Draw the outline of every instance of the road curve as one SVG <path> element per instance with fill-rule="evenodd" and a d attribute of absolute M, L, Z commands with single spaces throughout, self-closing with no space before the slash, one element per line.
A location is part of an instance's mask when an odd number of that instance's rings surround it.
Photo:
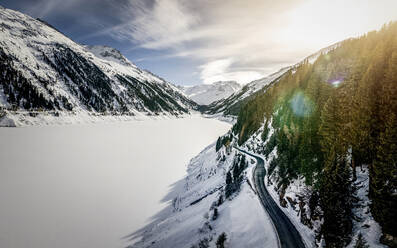
<path fill-rule="evenodd" d="M 264 183 L 264 179 L 266 172 L 264 165 L 264 160 L 258 156 L 248 152 L 235 147 L 237 150 L 255 158 L 257 160 L 257 164 L 254 170 L 253 177 L 255 186 L 262 205 L 269 215 L 277 232 L 279 243 L 280 248 L 306 248 L 299 233 L 288 217 L 284 213 L 270 195 L 267 190 Z"/>

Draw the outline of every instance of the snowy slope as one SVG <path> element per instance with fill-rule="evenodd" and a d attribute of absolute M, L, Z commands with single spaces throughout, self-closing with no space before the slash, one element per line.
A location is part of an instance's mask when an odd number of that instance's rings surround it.
<path fill-rule="evenodd" d="M 127 59 L 117 50 L 106 46 L 83 46 L 74 42 L 44 22 L 32 18 L 19 12 L 0 7 L 0 67 L 3 72 L 0 79 L 0 109 L 3 117 L 5 112 L 8 119 L 15 117 L 24 118 L 22 112 L 26 111 L 35 115 L 62 115 L 67 113 L 75 115 L 81 113 L 107 115 L 171 115 L 176 116 L 188 113 L 197 105 L 173 85 L 147 71 L 141 70 Z"/>
<path fill-rule="evenodd" d="M 247 85 L 247 89 L 241 97 L 239 98 L 240 100 L 245 98 L 262 89 L 266 86 L 267 86 L 276 80 L 280 77 L 290 69 L 290 67 L 285 67 L 274 73 L 268 76 L 251 82 Z"/>
<path fill-rule="evenodd" d="M 92 53 L 98 58 L 111 62 L 114 62 L 118 64 L 126 66 L 130 66 L 136 68 L 136 66 L 130 62 L 117 50 L 111 47 L 107 46 L 96 45 L 90 46 L 92 45 L 86 45 L 85 48 Z"/>
<path fill-rule="evenodd" d="M 260 247 L 277 247 L 277 239 L 270 221 L 266 213 L 262 207 L 247 179 L 252 173 L 255 164 L 251 164 L 244 170 L 245 178 L 241 185 L 241 189 L 229 199 L 223 199 L 223 203 L 219 204 L 219 198 L 224 196 L 224 192 L 226 173 L 232 166 L 239 153 L 235 151 L 229 151 L 224 147 L 216 152 L 214 143 L 203 151 L 189 163 L 187 170 L 187 176 L 182 180 L 176 183 L 170 193 L 162 200 L 170 202 L 168 207 L 153 217 L 153 221 L 145 227 L 128 237 L 134 242 L 130 247 L 159 247 L 163 248 L 196 247 L 216 247 L 215 243 L 220 234 L 224 232 L 227 236 L 226 242 L 229 248 Z M 217 218 L 213 219 L 215 207 L 218 212 Z M 221 160 L 225 154 L 225 161 Z"/>
<path fill-rule="evenodd" d="M 180 89 L 189 97 L 197 103 L 203 105 L 207 105 L 211 103 L 228 97 L 234 93 L 241 89 L 241 85 L 234 81 L 221 81 L 208 84 L 203 84 L 192 86 L 180 86 Z"/>

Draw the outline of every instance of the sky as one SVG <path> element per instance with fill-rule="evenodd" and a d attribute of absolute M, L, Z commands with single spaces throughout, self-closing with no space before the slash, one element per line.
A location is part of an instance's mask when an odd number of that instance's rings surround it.
<path fill-rule="evenodd" d="M 84 0 L 0 0 L 0 5 L 43 19 L 77 42 L 92 45 L 107 45 L 118 49 L 131 61 L 141 68 L 146 69 L 176 84 L 183 85 L 191 85 L 229 80 L 235 80 L 242 85 L 270 74 L 282 68 L 296 63 L 320 49 L 347 38 L 360 36 L 369 31 L 381 28 L 383 24 L 397 19 L 397 0 L 282 0 L 278 1 L 268 0 Z"/>

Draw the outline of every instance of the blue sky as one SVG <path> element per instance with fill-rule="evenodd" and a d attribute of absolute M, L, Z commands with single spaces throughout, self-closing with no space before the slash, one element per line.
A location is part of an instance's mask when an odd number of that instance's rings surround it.
<path fill-rule="evenodd" d="M 368 31 L 380 28 L 382 24 L 397 19 L 397 0 L 333 0 L 284 0 L 280 1 L 264 0 L 230 0 L 226 1 L 202 0 L 21 0 L 0 0 L 0 5 L 43 19 L 77 42 L 92 45 L 108 45 L 120 50 L 125 56 L 140 67 L 148 70 L 176 84 L 188 85 L 225 80 L 235 80 L 243 84 L 267 75 L 285 66 L 293 64 L 316 51 L 338 41 L 363 34 Z"/>

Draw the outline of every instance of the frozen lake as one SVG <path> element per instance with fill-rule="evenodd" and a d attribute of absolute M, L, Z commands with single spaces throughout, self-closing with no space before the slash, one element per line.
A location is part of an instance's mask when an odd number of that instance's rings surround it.
<path fill-rule="evenodd" d="M 170 185 L 183 177 L 188 161 L 229 129 L 231 125 L 215 120 L 195 116 L 182 119 L 127 122 L 100 124 L 14 128 L 0 128 L 0 247 L 13 248 L 103 248 L 124 247 L 127 243 L 122 237 L 143 226 L 146 221 L 164 206 L 160 201 L 168 191 Z"/>

